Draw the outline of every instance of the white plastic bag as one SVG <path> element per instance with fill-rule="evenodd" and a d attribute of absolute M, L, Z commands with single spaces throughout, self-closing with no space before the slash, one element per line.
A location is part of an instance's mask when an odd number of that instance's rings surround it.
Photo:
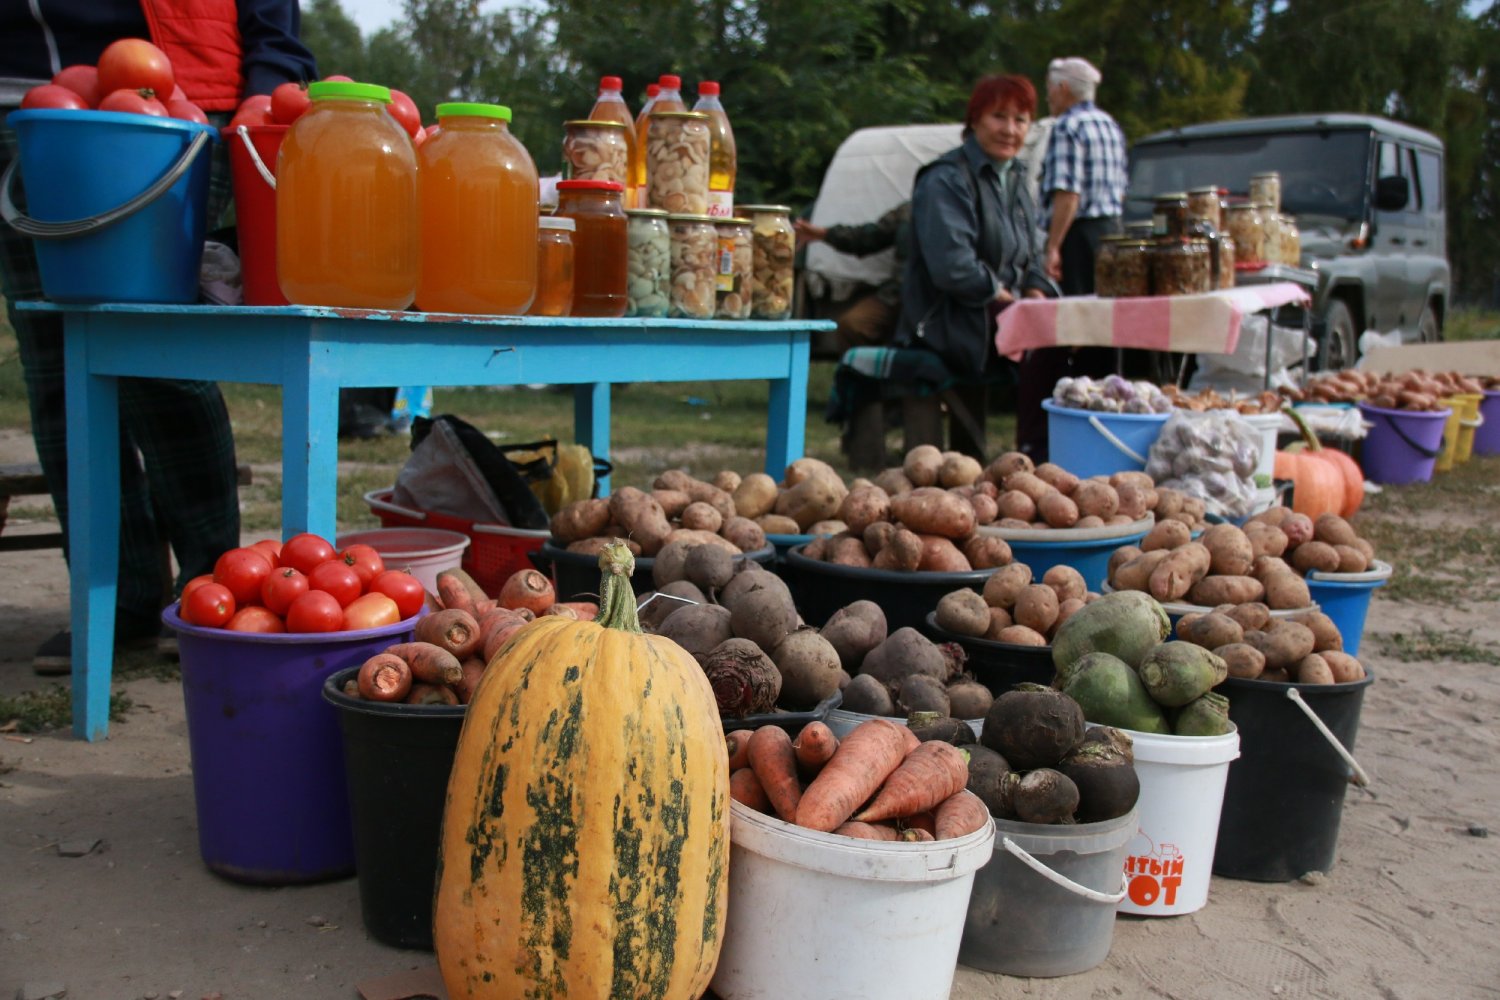
<path fill-rule="evenodd" d="M 1254 395 L 1266 388 L 1266 345 L 1268 335 L 1272 338 L 1271 376 L 1270 387 L 1274 389 L 1298 384 L 1289 369 L 1302 361 L 1304 331 L 1300 328 L 1271 324 L 1265 315 L 1260 313 L 1244 316 L 1236 349 L 1232 354 L 1197 354 L 1197 367 L 1189 384 L 1191 390 L 1213 388 L 1224 394 L 1234 391 Z M 1316 351 L 1316 345 L 1308 344 L 1308 351 Z"/>
<path fill-rule="evenodd" d="M 1238 519 L 1250 514 L 1256 501 L 1257 488 L 1254 479 L 1262 444 L 1261 433 L 1233 410 L 1213 410 L 1201 412 L 1177 410 L 1166 422 L 1151 449 L 1145 471 L 1162 487 L 1168 487 L 1204 501 L 1207 511 L 1227 518 Z"/>

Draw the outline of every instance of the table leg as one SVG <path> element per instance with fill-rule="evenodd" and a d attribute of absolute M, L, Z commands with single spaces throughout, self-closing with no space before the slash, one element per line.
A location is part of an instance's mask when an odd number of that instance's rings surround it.
<path fill-rule="evenodd" d="M 283 449 L 282 530 L 284 538 L 305 531 L 319 535 L 333 543 L 337 532 L 336 509 L 338 445 L 338 380 L 320 364 L 319 346 L 314 340 L 312 359 L 300 358 L 287 365 L 283 389 Z"/>
<path fill-rule="evenodd" d="M 608 460 L 610 451 L 611 385 L 603 382 L 576 384 L 574 391 L 574 401 L 575 441 L 588 447 L 594 458 Z M 608 496 L 610 491 L 610 477 L 604 476 L 599 479 L 598 492 L 601 497 Z"/>
<path fill-rule="evenodd" d="M 778 482 L 782 479 L 789 464 L 802 456 L 805 444 L 806 405 L 810 347 L 810 332 L 797 330 L 793 335 L 790 347 L 791 354 L 788 378 L 770 380 L 770 389 L 765 472 Z"/>
<path fill-rule="evenodd" d="M 65 319 L 65 389 L 67 402 L 68 478 L 73 733 L 77 738 L 92 741 L 107 737 L 119 561 L 120 469 L 118 379 L 88 373 L 90 318 L 70 316 Z"/>

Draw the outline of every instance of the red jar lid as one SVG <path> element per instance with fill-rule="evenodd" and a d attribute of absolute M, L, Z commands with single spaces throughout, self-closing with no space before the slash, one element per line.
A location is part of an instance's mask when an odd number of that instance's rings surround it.
<path fill-rule="evenodd" d="M 621 183 L 612 181 L 594 180 L 565 180 L 557 183 L 556 187 L 560 191 L 608 191 L 621 192 L 625 189 Z"/>

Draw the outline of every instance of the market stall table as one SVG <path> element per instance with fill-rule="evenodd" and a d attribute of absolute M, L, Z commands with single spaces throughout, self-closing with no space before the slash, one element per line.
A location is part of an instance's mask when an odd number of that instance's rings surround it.
<path fill-rule="evenodd" d="M 669 319 L 570 319 L 476 316 L 303 307 L 232 307 L 110 304 L 90 306 L 27 301 L 19 309 L 61 313 L 65 318 L 70 538 L 74 734 L 89 741 L 106 736 L 118 562 L 119 469 L 117 379 L 126 376 L 212 380 L 276 385 L 282 388 L 283 452 L 282 529 L 288 535 L 306 530 L 331 538 L 335 535 L 338 389 L 411 384 L 494 386 L 542 383 L 575 385 L 575 438 L 602 459 L 609 456 L 610 384 L 652 381 L 769 380 L 765 469 L 776 478 L 803 453 L 810 333 L 834 328 L 828 321 L 700 321 Z"/>

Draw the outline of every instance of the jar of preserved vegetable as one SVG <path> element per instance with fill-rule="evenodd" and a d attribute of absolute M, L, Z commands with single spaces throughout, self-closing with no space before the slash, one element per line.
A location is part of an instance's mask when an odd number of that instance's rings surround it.
<path fill-rule="evenodd" d="M 1300 266 L 1301 260 L 1300 233 L 1295 217 L 1283 215 L 1281 221 L 1281 232 L 1282 260 L 1284 264 L 1294 267 Z"/>
<path fill-rule="evenodd" d="M 564 123 L 563 158 L 568 177 L 572 179 L 609 181 L 625 184 L 629 176 L 630 143 L 628 126 L 615 121 L 575 120 Z"/>
<path fill-rule="evenodd" d="M 1100 297 L 1137 297 L 1150 295 L 1150 259 L 1151 241 L 1122 236 L 1106 236 L 1101 243 L 1095 262 L 1095 292 Z"/>
<path fill-rule="evenodd" d="M 1281 240 L 1281 216 L 1265 203 L 1256 203 L 1262 219 L 1265 236 L 1263 260 L 1271 264 L 1279 264 L 1283 263 Z"/>
<path fill-rule="evenodd" d="M 749 218 L 732 217 L 727 219 L 716 220 L 717 244 L 717 296 L 716 317 L 722 319 L 748 319 L 752 308 L 753 270 L 752 230 Z"/>
<path fill-rule="evenodd" d="M 1133 239 L 1150 240 L 1154 239 L 1154 224 L 1148 220 L 1125 223 L 1123 235 Z"/>
<path fill-rule="evenodd" d="M 1234 240 L 1226 233 L 1220 233 L 1216 241 L 1218 288 L 1225 289 L 1235 287 L 1235 266 L 1236 253 Z"/>
<path fill-rule="evenodd" d="M 671 213 L 703 215 L 708 213 L 711 133 L 708 115 L 699 112 L 653 111 L 649 118 L 646 159 L 647 167 L 647 207 L 665 210 Z"/>
<path fill-rule="evenodd" d="M 791 208 L 779 205 L 736 205 L 736 216 L 750 218 L 752 226 L 752 318 L 762 320 L 782 320 L 790 317 L 794 287 L 795 234 L 791 222 Z"/>
<path fill-rule="evenodd" d="M 1194 240 L 1164 241 L 1156 244 L 1152 251 L 1151 264 L 1153 292 L 1159 296 L 1172 296 L 1202 293 L 1212 290 L 1210 246 L 1207 240 Z"/>
<path fill-rule="evenodd" d="M 1264 264 L 1267 258 L 1266 233 L 1264 220 L 1259 206 L 1254 203 L 1236 203 L 1226 207 L 1225 212 L 1227 230 L 1235 245 L 1237 262 L 1249 264 Z"/>
<path fill-rule="evenodd" d="M 1187 235 L 1188 196 L 1184 191 L 1156 195 L 1153 199 L 1153 234 L 1159 238 L 1178 240 Z"/>
<path fill-rule="evenodd" d="M 572 236 L 575 230 L 575 221 L 570 218 L 543 216 L 538 220 L 537 243 L 537 290 L 528 311 L 529 315 L 562 317 L 571 313 L 574 279 L 574 251 Z"/>
<path fill-rule="evenodd" d="M 1204 222 L 1216 232 L 1223 230 L 1220 196 L 1217 188 L 1213 186 L 1191 188 L 1187 193 L 1187 215 L 1189 222 Z"/>
<path fill-rule="evenodd" d="M 576 226 L 574 237 L 574 289 L 570 316 L 619 317 L 624 315 L 627 305 L 627 219 L 622 205 L 623 185 L 615 182 L 590 180 L 565 180 L 557 183 L 559 199 L 557 215 L 573 219 Z"/>
<path fill-rule="evenodd" d="M 1281 183 L 1279 173 L 1274 171 L 1252 174 L 1249 180 L 1248 193 L 1249 201 L 1253 203 L 1263 203 L 1269 206 L 1271 211 L 1279 213 L 1281 206 Z"/>
<path fill-rule="evenodd" d="M 668 315 L 670 303 L 671 271 L 671 243 L 667 212 L 651 209 L 627 209 L 628 265 L 627 316 L 655 318 Z"/>
<path fill-rule="evenodd" d="M 718 241 L 714 221 L 705 214 L 673 214 L 668 216 L 670 232 L 670 257 L 671 269 L 670 316 L 705 320 L 713 317 L 717 303 Z"/>

